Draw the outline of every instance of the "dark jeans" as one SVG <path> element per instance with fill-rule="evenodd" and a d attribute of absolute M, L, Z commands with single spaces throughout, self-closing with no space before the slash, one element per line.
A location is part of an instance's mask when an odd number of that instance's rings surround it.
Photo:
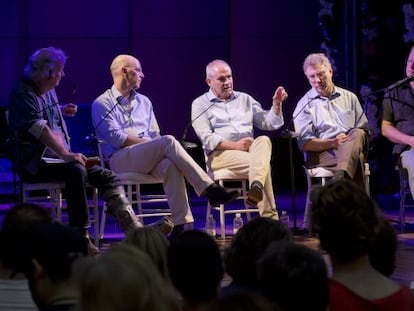
<path fill-rule="evenodd" d="M 61 181 L 65 182 L 65 195 L 69 217 L 69 225 L 76 228 L 84 228 L 89 227 L 89 212 L 87 200 L 86 183 L 97 188 L 103 195 L 103 199 L 107 201 L 111 197 L 115 195 L 124 193 L 124 190 L 120 184 L 119 178 L 111 171 L 96 165 L 88 169 L 79 163 L 75 162 L 65 163 L 49 164 L 42 162 L 36 175 L 26 174 L 22 174 L 23 181 L 34 182 L 38 182 Z"/>

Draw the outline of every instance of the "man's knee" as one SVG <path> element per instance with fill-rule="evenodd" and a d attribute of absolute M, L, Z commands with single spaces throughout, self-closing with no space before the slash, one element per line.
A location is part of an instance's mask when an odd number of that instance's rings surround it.
<path fill-rule="evenodd" d="M 252 145 L 253 148 L 261 148 L 257 150 L 260 150 L 266 152 L 267 149 L 267 152 L 271 153 L 272 145 L 270 138 L 267 136 L 263 135 L 258 137 L 254 140 L 254 141 Z"/>
<path fill-rule="evenodd" d="M 66 178 L 72 180 L 83 180 L 83 181 L 87 179 L 87 171 L 86 167 L 79 163 L 74 163 L 68 167 L 67 174 Z"/>
<path fill-rule="evenodd" d="M 169 145 L 173 145 L 174 144 L 179 142 L 175 139 L 175 137 L 174 136 L 170 135 L 163 135 L 160 139 L 164 142 Z"/>
<path fill-rule="evenodd" d="M 261 135 L 263 136 L 259 136 L 254 140 L 261 143 L 265 143 L 271 145 L 271 141 L 269 137 L 265 135 Z"/>
<path fill-rule="evenodd" d="M 367 138 L 367 134 L 366 130 L 359 128 L 353 128 L 348 135 L 354 138 L 360 139 L 361 141 L 365 142 Z"/>

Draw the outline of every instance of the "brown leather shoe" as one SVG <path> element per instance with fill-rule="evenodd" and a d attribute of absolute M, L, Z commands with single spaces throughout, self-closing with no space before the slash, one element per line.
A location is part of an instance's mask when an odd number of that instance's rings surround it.
<path fill-rule="evenodd" d="M 258 203 L 263 200 L 263 185 L 258 181 L 253 181 L 247 195 L 246 204 L 250 206 L 257 206 Z"/>
<path fill-rule="evenodd" d="M 164 216 L 162 219 L 156 222 L 149 224 L 148 226 L 152 227 L 160 231 L 165 235 L 167 236 L 174 228 L 174 224 L 170 216 Z"/>
<path fill-rule="evenodd" d="M 130 230 L 136 228 L 143 227 L 143 223 L 139 222 L 127 198 L 123 195 L 119 195 L 112 198 L 107 204 L 107 208 L 106 210 L 107 214 L 111 215 L 115 218 L 123 232 L 126 233 Z"/>

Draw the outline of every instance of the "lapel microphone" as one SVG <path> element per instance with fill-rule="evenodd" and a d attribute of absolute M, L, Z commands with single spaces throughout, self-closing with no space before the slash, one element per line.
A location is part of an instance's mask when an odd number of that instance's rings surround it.
<path fill-rule="evenodd" d="M 200 117 L 214 105 L 217 103 L 215 102 L 214 102 L 211 104 L 193 119 L 189 122 L 185 128 L 181 137 L 180 143 L 183 147 L 185 149 L 192 149 L 197 148 L 197 144 L 191 142 L 185 141 L 189 127 L 193 124 L 194 120 L 195 121 Z"/>
<path fill-rule="evenodd" d="M 89 143 L 97 144 L 98 143 L 98 139 L 95 133 L 96 133 L 96 129 L 101 125 L 106 118 L 106 117 L 110 115 L 118 105 L 122 104 L 122 102 L 124 99 L 124 97 L 122 96 L 118 96 L 114 105 L 113 106 L 93 128 L 93 133 L 92 133 L 85 137 L 85 141 Z"/>
<path fill-rule="evenodd" d="M 318 95 L 316 96 L 308 99 L 308 100 L 303 106 L 296 114 L 292 116 L 292 118 L 289 122 L 285 129 L 283 131 L 281 135 L 286 138 L 291 137 L 298 137 L 300 134 L 294 131 L 289 130 L 293 123 L 296 119 L 310 104 L 313 101 L 320 98 L 322 96 Z"/>

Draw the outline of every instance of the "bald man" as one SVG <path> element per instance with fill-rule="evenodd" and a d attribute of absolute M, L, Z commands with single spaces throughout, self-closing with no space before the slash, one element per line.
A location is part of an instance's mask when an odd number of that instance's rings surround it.
<path fill-rule="evenodd" d="M 92 117 L 97 136 L 110 144 L 104 151 L 109 159 L 110 168 L 117 173 L 134 172 L 150 174 L 157 178 L 163 178 L 163 185 L 172 213 L 172 218 L 174 225 L 172 236 L 179 234 L 186 228 L 191 228 L 194 220 L 189 203 L 184 177 L 192 185 L 198 195 L 207 195 L 210 203 L 215 205 L 232 201 L 240 194 L 236 191 L 227 191 L 222 187 L 216 184 L 183 148 L 179 142 L 171 135 L 161 135 L 151 102 L 148 97 L 137 92 L 144 77 L 142 66 L 138 59 L 130 55 L 117 55 L 109 68 L 113 79 L 113 85 L 96 99 L 92 106 Z"/>

